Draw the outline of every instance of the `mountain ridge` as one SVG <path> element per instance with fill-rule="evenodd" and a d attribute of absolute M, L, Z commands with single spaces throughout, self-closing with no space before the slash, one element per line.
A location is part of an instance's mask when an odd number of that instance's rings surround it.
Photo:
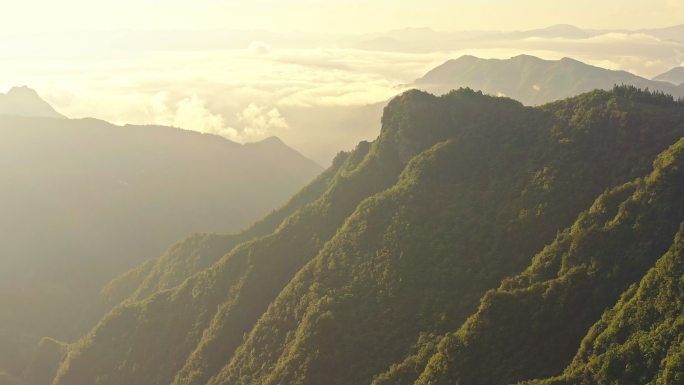
<path fill-rule="evenodd" d="M 643 92 L 626 86 L 607 91 L 596 91 L 540 107 L 527 107 L 510 99 L 490 97 L 471 90 L 458 90 L 440 97 L 413 90 L 398 96 L 385 108 L 380 136 L 373 143 L 362 142 L 317 188 L 271 233 L 237 245 L 210 267 L 185 279 L 180 285 L 118 306 L 79 342 L 73 345 L 54 382 L 58 385 L 92 383 L 198 384 L 367 383 L 410 352 L 413 344 L 427 334 L 449 332 L 476 310 L 481 296 L 505 278 L 525 269 L 532 257 L 566 227 L 603 192 L 649 173 L 653 159 L 684 134 L 684 106 L 664 94 Z"/>
<path fill-rule="evenodd" d="M 678 97 L 684 97 L 684 87 L 661 81 L 652 81 L 624 71 L 615 71 L 589 65 L 568 57 L 557 60 L 548 60 L 529 55 L 522 54 L 508 59 L 482 59 L 468 54 L 457 59 L 452 59 L 431 70 L 414 82 L 414 86 L 427 91 L 439 94 L 458 87 L 470 87 L 492 95 L 507 96 L 519 100 L 527 105 L 538 105 L 573 96 L 595 89 L 611 89 L 616 85 L 629 85 L 663 92 Z"/>

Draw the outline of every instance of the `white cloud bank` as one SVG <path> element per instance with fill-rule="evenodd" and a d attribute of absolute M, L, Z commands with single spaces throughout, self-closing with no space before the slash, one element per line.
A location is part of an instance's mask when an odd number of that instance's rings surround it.
<path fill-rule="evenodd" d="M 230 125 L 222 115 L 213 112 L 207 107 L 206 102 L 196 95 L 192 95 L 174 102 L 167 92 L 160 92 L 152 97 L 148 111 L 152 123 L 177 127 L 222 136 L 235 142 L 242 143 L 259 141 L 271 136 L 278 136 L 290 127 L 277 108 L 269 108 L 252 103 L 248 104 L 243 110 L 235 114 L 234 122 L 237 128 Z"/>

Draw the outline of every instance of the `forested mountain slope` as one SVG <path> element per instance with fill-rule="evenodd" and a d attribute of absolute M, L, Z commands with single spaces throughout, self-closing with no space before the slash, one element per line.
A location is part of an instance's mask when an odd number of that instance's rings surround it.
<path fill-rule="evenodd" d="M 579 215 L 577 221 L 540 252 L 525 271 L 504 280 L 498 289 L 489 292 L 482 298 L 478 311 L 456 332 L 446 336 L 436 345 L 431 341 L 420 347 L 423 351 L 408 358 L 377 380 L 375 384 L 510 384 L 525 379 L 545 377 L 560 373 L 572 358 L 591 325 L 598 320 L 604 310 L 611 307 L 625 290 L 640 279 L 668 249 L 684 217 L 684 138 L 658 157 L 649 176 L 612 189 L 601 195 L 588 210 Z M 668 297 L 668 314 L 681 317 L 681 293 L 675 292 Z M 621 323 L 622 333 L 618 340 L 635 331 Z M 642 383 L 635 377 L 625 376 L 619 383 Z M 585 345 L 579 357 L 586 357 L 591 354 Z M 638 365 L 635 355 L 626 359 L 632 365 Z M 602 340 L 596 349 L 600 351 L 606 346 Z M 633 309 L 645 315 L 645 309 Z"/>
<path fill-rule="evenodd" d="M 679 384 L 684 383 L 684 244 L 684 225 L 675 237 L 671 247 L 641 281 L 640 286 L 634 286 L 625 292 L 615 307 L 605 312 L 601 319 L 590 329 L 573 361 L 561 377 L 545 380 L 528 382 L 529 385 L 602 384 L 622 383 L 637 384 Z"/>
<path fill-rule="evenodd" d="M 622 87 L 609 91 L 596 91 L 535 109 L 513 101 L 463 89 L 438 97 L 412 90 L 392 100 L 385 110 L 381 135 L 372 143 L 363 143 L 336 163 L 309 196 L 281 212 L 285 220 L 272 232 L 253 232 L 257 238 L 241 243 L 225 255 L 202 252 L 203 241 L 190 241 L 172 258 L 198 272 L 176 286 L 185 276 L 162 258 L 128 276 L 116 299 L 131 298 L 104 317 L 93 331 L 70 347 L 54 384 L 166 384 L 368 384 L 374 380 L 395 383 L 453 383 L 452 366 L 439 363 L 439 357 L 452 355 L 448 344 L 433 341 L 452 338 L 452 330 L 469 327 L 482 311 L 481 298 L 489 290 L 529 285 L 554 279 L 543 274 L 555 268 L 581 274 L 585 254 L 572 249 L 577 257 L 537 273 L 535 265 L 573 234 L 562 229 L 584 227 L 581 213 L 602 193 L 612 202 L 626 199 L 653 208 L 644 218 L 663 210 L 670 201 L 671 216 L 644 225 L 631 244 L 622 240 L 631 234 L 626 221 L 619 236 L 602 241 L 582 238 L 585 249 L 604 242 L 633 245 L 660 228 L 662 234 L 641 246 L 657 254 L 649 259 L 636 248 L 624 267 L 611 272 L 605 293 L 597 288 L 596 303 L 565 339 L 570 358 L 587 329 L 630 283 L 636 281 L 669 246 L 678 225 L 677 172 L 666 152 L 647 179 L 654 159 L 684 135 L 684 106 L 665 96 Z M 492 376 L 516 380 L 538 367 L 534 365 L 490 371 Z M 529 350 L 535 354 L 541 348 L 531 343 Z M 656 203 L 642 196 L 652 192 Z M 232 247 L 230 239 L 217 249 Z M 149 276 L 152 284 L 140 286 Z M 548 305 L 562 307 L 565 301 Z"/>
<path fill-rule="evenodd" d="M 452 324 L 460 324 L 474 309 L 476 301 L 488 287 L 496 286 L 499 280 L 527 264 L 532 253 L 540 248 L 584 199 L 583 192 L 597 190 L 597 185 L 628 175 L 635 165 L 616 153 L 628 142 L 619 139 L 620 128 L 611 133 L 610 124 L 599 124 L 602 135 L 585 142 L 571 134 L 557 142 L 572 147 L 554 146 L 539 121 L 516 120 L 510 114 L 504 124 L 492 124 L 480 117 L 478 129 L 466 132 L 457 140 L 449 140 L 414 158 L 393 188 L 364 202 L 336 236 L 291 282 L 248 336 L 245 343 L 211 384 L 347 384 L 368 383 L 387 360 L 408 350 L 422 332 L 435 333 Z M 549 107 L 557 112 L 569 106 L 575 114 L 588 114 L 578 100 Z M 542 164 L 550 175 L 541 191 L 533 189 L 540 183 L 532 177 Z M 674 189 L 671 200 L 683 196 L 681 190 Z M 628 103 L 618 98 L 608 103 Z M 447 377 L 443 383 L 452 383 L 454 377 Z M 664 226 L 658 229 L 671 238 Z M 676 174 L 670 182 L 674 184 L 679 180 Z M 590 159 L 596 160 L 593 164 L 582 164 Z M 632 137 L 628 144 L 639 145 Z M 602 143 L 600 153 L 594 146 Z M 682 121 L 677 130 L 681 136 Z"/>

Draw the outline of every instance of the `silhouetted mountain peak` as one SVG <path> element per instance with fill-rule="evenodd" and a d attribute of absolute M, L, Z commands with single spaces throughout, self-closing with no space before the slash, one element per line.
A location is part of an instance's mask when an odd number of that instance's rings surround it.
<path fill-rule="evenodd" d="M 15 97 L 18 96 L 28 96 L 32 97 L 39 98 L 39 96 L 35 90 L 25 85 L 23 86 L 15 86 L 10 89 L 6 94 L 6 95 L 10 96 L 10 95 Z"/>
<path fill-rule="evenodd" d="M 450 62 L 472 62 L 480 60 L 483 60 L 473 55 L 466 54 L 456 59 L 454 59 L 447 61 L 447 63 Z"/>
<path fill-rule="evenodd" d="M 564 57 L 557 61 L 548 61 L 550 62 L 554 62 L 558 63 L 561 67 L 568 68 L 574 68 L 582 70 L 589 71 L 593 70 L 601 72 L 609 72 L 629 74 L 629 76 L 635 76 L 624 71 L 613 71 L 605 69 L 606 68 L 597 67 L 569 57 Z"/>
<path fill-rule="evenodd" d="M 545 31 L 564 32 L 584 32 L 584 30 L 576 26 L 569 24 L 556 24 L 542 29 L 540 29 Z"/>
<path fill-rule="evenodd" d="M 287 146 L 279 137 L 275 136 L 271 136 L 259 141 L 253 143 L 256 144 L 266 145 L 273 146 Z"/>
<path fill-rule="evenodd" d="M 283 140 L 276 136 L 270 136 L 260 141 L 247 143 L 244 146 L 258 149 L 260 154 L 266 158 L 272 158 L 273 162 L 277 162 L 277 158 L 283 156 L 290 157 L 294 157 L 300 160 L 301 162 L 306 163 L 315 168 L 320 168 L 321 166 L 312 160 L 303 155 L 293 148 L 286 144 Z"/>
<path fill-rule="evenodd" d="M 575 26 L 567 24 L 558 24 L 547 27 L 538 29 L 514 32 L 510 34 L 511 37 L 518 38 L 536 37 L 551 38 L 556 38 L 579 39 L 586 38 L 592 36 L 591 32 L 585 30 Z"/>
<path fill-rule="evenodd" d="M 659 81 L 663 81 L 672 83 L 678 85 L 684 84 L 684 65 L 679 67 L 675 67 L 668 71 L 653 78 L 653 80 Z"/>
<path fill-rule="evenodd" d="M 575 63 L 579 64 L 586 65 L 586 64 L 575 59 L 568 57 L 564 57 L 560 59 L 561 62 L 570 63 Z"/>
<path fill-rule="evenodd" d="M 271 136 L 264 139 L 258 141 L 246 143 L 245 142 L 244 146 L 266 149 L 272 151 L 282 151 L 286 150 L 288 151 L 297 152 L 283 141 L 283 140 L 276 136 Z"/>
<path fill-rule="evenodd" d="M 20 86 L 18 87 L 13 87 L 5 94 L 0 94 L 0 115 L 9 115 L 28 116 L 41 117 L 64 118 L 66 117 L 59 113 L 43 99 L 39 95 L 35 90 L 26 86 Z"/>
<path fill-rule="evenodd" d="M 525 54 L 521 54 L 511 58 L 510 60 L 515 61 L 523 61 L 536 62 L 540 62 L 544 60 L 540 58 L 532 55 Z"/>

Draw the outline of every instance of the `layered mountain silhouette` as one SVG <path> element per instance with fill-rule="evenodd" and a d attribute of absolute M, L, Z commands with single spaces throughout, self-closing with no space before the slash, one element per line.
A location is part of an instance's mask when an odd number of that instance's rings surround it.
<path fill-rule="evenodd" d="M 116 126 L 100 120 L 18 116 L 11 110 L 0 118 L 0 280 L 0 368 L 16 374 L 19 363 L 43 336 L 71 340 L 92 326 L 105 308 L 97 307 L 98 292 L 109 280 L 142 262 L 159 255 L 172 243 L 192 233 L 237 231 L 280 205 L 321 171 L 321 167 L 290 148 L 277 138 L 241 145 L 217 136 L 161 126 Z M 39 105 L 34 91 L 22 88 L 13 90 L 4 96 L 24 102 L 24 112 L 36 115 L 53 109 L 28 107 Z"/>
<path fill-rule="evenodd" d="M 662 74 L 655 77 L 654 80 L 659 81 L 664 81 L 679 85 L 684 84 L 684 67 L 676 67 Z"/>
<path fill-rule="evenodd" d="M 527 105 L 538 105 L 573 96 L 596 89 L 610 90 L 615 85 L 629 85 L 673 95 L 677 98 L 684 97 L 684 85 L 674 84 L 663 79 L 650 80 L 624 71 L 615 71 L 589 65 L 570 58 L 559 60 L 545 60 L 526 54 L 508 59 L 483 59 L 472 56 L 464 56 L 447 62 L 427 72 L 424 76 L 412 82 L 409 86 L 437 94 L 441 94 L 460 87 L 468 87 L 495 96 L 507 96 L 521 101 Z M 322 164 L 327 164 L 340 149 L 352 149 L 360 140 L 372 140 L 380 132 L 378 123 L 387 101 L 361 106 L 283 107 L 282 114 L 292 126 L 307 133 L 307 137 L 316 143 L 316 148 L 308 153 Z M 410 36 L 430 35 L 435 32 L 428 29 L 404 29 L 391 33 L 410 42 Z M 545 29 L 549 34 L 576 29 L 561 25 Z"/>
<path fill-rule="evenodd" d="M 512 39 L 522 39 L 534 37 L 546 38 L 582 39 L 594 36 L 599 32 L 595 31 L 587 30 L 568 24 L 556 24 L 548 27 L 523 31 L 518 31 L 507 33 L 506 36 Z"/>
<path fill-rule="evenodd" d="M 616 85 L 630 85 L 645 89 L 660 91 L 678 97 L 684 97 L 684 86 L 674 85 L 665 81 L 654 81 L 640 77 L 625 71 L 615 71 L 589 65 L 570 58 L 564 58 L 560 60 L 546 60 L 527 55 L 521 55 L 508 59 L 483 59 L 466 55 L 454 60 L 450 60 L 430 71 L 413 84 L 418 88 L 440 94 L 459 87 L 469 87 L 492 95 L 507 96 L 529 105 L 537 105 L 572 96 L 595 89 L 610 89 Z"/>
<path fill-rule="evenodd" d="M 58 112 L 38 95 L 36 91 L 25 86 L 11 88 L 6 94 L 0 94 L 0 115 L 13 115 L 20 116 L 41 117 L 66 118 Z"/>
<path fill-rule="evenodd" d="M 673 26 L 661 28 L 644 29 L 637 31 L 639 32 L 651 35 L 663 40 L 667 41 L 671 41 L 684 42 L 684 24 L 683 24 Z"/>
<path fill-rule="evenodd" d="M 279 209 L 237 235 L 193 236 L 177 244 L 162 255 L 115 279 L 102 292 L 102 302 L 117 304 L 92 331 L 62 350 L 62 345 L 46 342 L 33 364 L 57 385 L 182 384 L 511 384 L 533 379 L 550 384 L 601 383 L 678 383 L 682 376 L 681 251 L 681 224 L 684 220 L 684 105 L 668 96 L 624 86 L 605 91 L 598 90 L 533 109 L 513 100 L 462 89 L 439 96 L 411 90 L 393 99 L 384 110 L 381 134 L 372 142 L 361 142 L 354 151 L 339 154 L 333 165 Z"/>
<path fill-rule="evenodd" d="M 684 86 L 677 82 L 675 78 L 669 80 L 658 78 L 651 80 L 623 71 L 615 71 L 589 65 L 570 58 L 559 60 L 546 60 L 528 55 L 522 55 L 508 59 L 483 59 L 467 55 L 447 62 L 429 71 L 422 77 L 412 82 L 410 86 L 437 94 L 441 94 L 460 87 L 468 87 L 495 96 L 507 96 L 521 101 L 527 105 L 538 105 L 573 96 L 596 89 L 610 90 L 614 85 L 629 85 L 673 95 L 677 98 L 684 97 Z M 387 101 L 364 106 L 345 106 L 306 108 L 288 107 L 283 109 L 283 114 L 294 127 L 306 128 L 308 134 L 317 144 L 317 150 L 310 154 L 325 164 L 339 149 L 351 149 L 359 140 L 372 140 L 379 133 L 378 124 Z M 411 36 L 422 38 L 437 33 L 428 29 L 406 29 L 391 32 L 392 38 L 418 45 L 424 44 L 417 40 L 412 40 Z M 577 27 L 559 25 L 539 30 L 519 32 L 526 34 L 546 33 L 550 35 L 577 32 Z"/>

